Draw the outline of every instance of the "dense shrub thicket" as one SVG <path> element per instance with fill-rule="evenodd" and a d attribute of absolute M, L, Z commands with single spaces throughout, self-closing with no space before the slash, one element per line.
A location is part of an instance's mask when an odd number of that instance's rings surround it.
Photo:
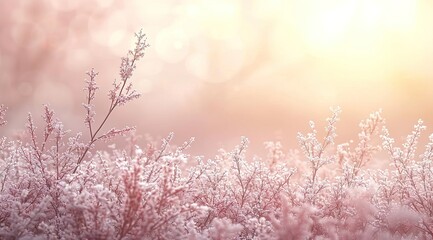
<path fill-rule="evenodd" d="M 103 132 L 107 120 L 117 107 L 139 97 L 130 80 L 138 60 L 142 57 L 147 46 L 145 35 L 139 31 L 135 48 L 121 61 L 119 82 L 113 82 L 113 88 L 108 95 L 110 106 L 101 123 L 95 125 L 93 103 L 98 88 L 96 82 L 97 72 L 91 70 L 86 81 L 85 122 L 89 132 L 84 136 L 67 131 L 48 106 L 44 107 L 43 117 L 45 125 L 38 131 L 29 113 L 25 136 L 16 141 L 6 137 L 0 138 L 0 239 L 433 239 L 433 134 L 422 155 L 417 152 L 419 138 L 425 127 L 420 120 L 401 148 L 397 147 L 386 129 L 380 112 L 376 112 L 360 123 L 360 132 L 356 143 L 334 144 L 340 110 L 334 108 L 325 128 L 324 138 L 319 138 L 314 123 L 310 122 L 311 132 L 298 135 L 300 150 L 285 152 L 279 142 L 267 142 L 268 155 L 262 158 L 245 159 L 248 139 L 242 137 L 240 145 L 229 151 L 221 150 L 217 157 L 207 160 L 185 154 L 193 139 L 178 147 L 171 145 L 173 133 L 160 142 L 151 141 L 144 147 L 137 146 L 133 128 L 113 129 Z M 129 145 L 123 149 L 115 148 L 109 151 L 98 151 L 95 147 L 96 142 L 109 140 L 119 135 L 127 136 Z M 385 151 L 388 157 L 381 160 L 389 162 L 384 169 L 368 169 L 368 163 L 375 160 L 377 151 Z M 0 106 L 0 126 L 5 124 L 6 107 Z"/>

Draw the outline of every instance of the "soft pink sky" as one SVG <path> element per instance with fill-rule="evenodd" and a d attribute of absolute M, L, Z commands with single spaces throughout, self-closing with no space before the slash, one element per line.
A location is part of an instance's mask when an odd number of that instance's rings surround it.
<path fill-rule="evenodd" d="M 81 103 L 84 99 L 83 82 L 86 71 L 93 67 L 100 72 L 97 109 L 100 117 L 104 114 L 108 103 L 106 93 L 117 74 L 120 58 L 133 43 L 133 33 L 141 28 L 147 35 L 150 46 L 132 81 L 144 97 L 118 111 L 109 126 L 137 125 L 139 134 L 148 133 L 153 136 L 164 136 L 173 130 L 179 143 L 194 135 L 197 139 L 191 152 L 212 155 L 221 147 L 230 149 L 238 143 L 241 135 L 249 137 L 256 152 L 262 152 L 264 140 L 282 140 L 286 146 L 296 147 L 296 131 L 306 131 L 310 118 L 322 126 L 331 106 L 341 106 L 343 110 L 342 119 L 338 126 L 341 141 L 356 137 L 358 123 L 371 112 L 382 108 L 393 136 L 401 136 L 409 132 L 419 117 L 425 120 L 428 127 L 433 126 L 432 98 L 433 76 L 433 2 L 425 0 L 334 0 L 326 2 L 314 0 L 295 1 L 223 0 L 186 1 L 164 0 L 155 1 L 87 0 L 62 1 L 50 0 L 2 0 L 0 4 L 0 102 L 9 107 L 7 129 L 2 131 L 8 134 L 24 127 L 26 113 L 30 111 L 36 116 L 40 115 L 43 103 L 49 103 L 68 127 L 75 130 L 83 130 L 83 111 Z"/>

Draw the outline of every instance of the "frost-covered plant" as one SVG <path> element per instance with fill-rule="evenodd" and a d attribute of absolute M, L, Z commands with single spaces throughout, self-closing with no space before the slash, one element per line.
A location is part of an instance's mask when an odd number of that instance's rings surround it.
<path fill-rule="evenodd" d="M 327 187 L 328 182 L 319 178 L 319 170 L 328 164 L 334 161 L 334 155 L 326 155 L 326 151 L 329 146 L 333 144 L 336 136 L 336 123 L 339 119 L 340 109 L 337 108 L 332 110 L 333 116 L 327 119 L 328 124 L 325 129 L 326 130 L 326 134 L 322 142 L 317 139 L 317 131 L 315 127 L 315 123 L 311 120 L 310 123 L 311 133 L 304 135 L 298 132 L 298 141 L 305 156 L 310 164 L 309 168 L 309 172 L 304 175 L 305 178 L 304 185 L 301 186 L 300 191 L 303 195 L 301 201 L 305 201 L 313 204 L 314 205 L 320 196 L 323 189 Z"/>
<path fill-rule="evenodd" d="M 385 219 L 381 223 L 387 228 L 395 232 L 417 232 L 420 230 L 426 234 L 433 236 L 433 170 L 432 157 L 433 135 L 430 135 L 429 142 L 424 153 L 416 159 L 416 151 L 421 133 L 427 128 L 423 124 L 423 120 L 419 120 L 411 134 L 408 135 L 402 149 L 399 147 L 394 147 L 394 139 L 389 136 L 388 130 L 384 127 L 382 136 L 383 142 L 383 148 L 390 154 L 392 170 L 391 173 L 379 175 L 382 185 L 379 189 L 379 194 L 382 195 L 380 208 L 383 208 L 383 212 Z"/>
<path fill-rule="evenodd" d="M 2 126 L 6 124 L 8 122 L 4 119 L 5 117 L 7 108 L 3 105 L 0 105 L 0 126 Z"/>
<path fill-rule="evenodd" d="M 98 89 L 96 81 L 98 73 L 93 69 L 87 73 L 84 123 L 88 130 L 88 136 L 66 130 L 49 105 L 43 108 L 44 127 L 38 129 L 31 114 L 27 118 L 25 137 L 12 141 L 5 137 L 0 138 L 0 239 L 271 239 L 433 239 L 433 134 L 422 154 L 418 152 L 420 135 L 426 128 L 420 120 L 401 148 L 395 146 L 379 110 L 360 123 L 358 142 L 336 144 L 336 127 L 340 112 L 339 108 L 333 109 L 324 131 L 324 137 L 320 139 L 314 123 L 310 121 L 311 133 L 297 135 L 301 150 L 285 151 L 279 142 L 265 142 L 268 154 L 262 158 L 256 156 L 250 159 L 245 156 L 249 141 L 243 137 L 240 144 L 231 151 L 220 150 L 219 154 L 210 160 L 185 154 L 193 139 L 179 146 L 172 145 L 173 133 L 160 141 L 149 140 L 145 147 L 139 147 L 132 127 L 104 130 L 113 110 L 140 96 L 132 87 L 131 77 L 147 46 L 145 34 L 138 32 L 136 46 L 121 61 L 119 81 L 115 81 L 108 94 L 109 108 L 98 124 L 95 120 L 94 100 Z M 109 151 L 96 149 L 95 143 L 102 140 L 107 141 L 119 135 L 126 135 L 129 145 L 124 148 L 117 148 L 112 144 Z M 6 107 L 0 105 L 0 126 L 6 125 Z M 383 169 L 370 168 L 369 163 L 382 163 Z M 388 159 L 374 155 L 383 150 L 388 154 Z"/>

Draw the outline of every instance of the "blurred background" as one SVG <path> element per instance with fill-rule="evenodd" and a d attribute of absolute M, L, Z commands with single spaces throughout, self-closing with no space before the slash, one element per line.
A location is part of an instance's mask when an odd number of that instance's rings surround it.
<path fill-rule="evenodd" d="M 85 98 L 83 89 L 86 71 L 93 67 L 100 72 L 98 80 L 100 87 L 96 103 L 98 123 L 106 112 L 109 104 L 107 93 L 114 79 L 118 78 L 120 59 L 134 43 L 133 33 L 141 29 L 147 34 L 150 47 L 138 67 L 132 82 L 144 96 L 125 107 L 119 108 L 106 126 L 136 125 L 140 135 L 149 134 L 155 137 L 165 136 L 173 130 L 177 144 L 193 136 L 197 139 L 189 152 L 212 157 L 220 147 L 231 149 L 239 142 L 241 136 L 247 136 L 251 141 L 252 153 L 264 152 L 263 141 L 279 140 L 288 148 L 296 148 L 296 132 L 308 130 L 308 120 L 313 120 L 322 128 L 331 106 L 340 106 L 343 111 L 338 128 L 338 142 L 357 138 L 358 123 L 372 112 L 382 108 L 392 135 L 400 139 L 409 132 L 419 117 L 424 119 L 428 127 L 433 126 L 433 90 L 433 2 L 426 0 L 285 0 L 73 0 L 0 0 L 0 102 L 9 107 L 7 127 L 0 130 L 2 134 L 10 135 L 24 127 L 27 112 L 32 112 L 35 117 L 41 115 L 44 102 L 50 104 L 67 128 L 77 131 L 84 131 L 84 110 L 81 104 Z"/>

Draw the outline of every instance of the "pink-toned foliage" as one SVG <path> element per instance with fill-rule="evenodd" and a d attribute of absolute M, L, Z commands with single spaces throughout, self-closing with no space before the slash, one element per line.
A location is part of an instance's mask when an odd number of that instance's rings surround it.
<path fill-rule="evenodd" d="M 0 142 L 0 239 L 266 239 L 433 239 L 433 134 L 423 154 L 418 154 L 419 138 L 426 127 L 419 121 L 402 146 L 397 148 L 386 127 L 379 110 L 360 123 L 358 142 L 335 144 L 337 124 L 341 110 L 333 108 L 322 139 L 312 121 L 310 134 L 298 134 L 299 150 L 284 151 L 280 142 L 267 142 L 268 156 L 246 159 L 248 140 L 242 137 L 240 145 L 229 151 L 221 150 L 218 156 L 207 160 L 184 153 L 194 140 L 192 139 L 177 147 L 172 145 L 172 132 L 159 143 L 151 140 L 146 147 L 137 146 L 133 127 L 104 130 L 108 120 L 116 108 L 140 96 L 133 88 L 131 81 L 138 60 L 142 58 L 147 45 L 145 35 L 139 32 L 135 46 L 120 63 L 120 81 L 115 81 L 108 94 L 109 106 L 100 123 L 96 125 L 93 101 L 97 94 L 97 72 L 93 69 L 87 73 L 84 123 L 88 129 L 88 134 L 74 133 L 65 129 L 50 107 L 44 105 L 42 117 L 45 125 L 39 130 L 35 125 L 32 114 L 28 115 L 25 137 L 15 141 L 3 136 Z M 95 144 L 101 140 L 108 141 L 120 135 L 127 136 L 129 145 L 124 148 L 109 147 L 110 151 L 96 149 Z M 5 125 L 6 108 L 2 105 L 0 109 L 0 126 Z M 370 168 L 372 161 L 385 163 L 382 169 Z M 385 151 L 388 157 L 378 157 L 375 153 Z"/>

